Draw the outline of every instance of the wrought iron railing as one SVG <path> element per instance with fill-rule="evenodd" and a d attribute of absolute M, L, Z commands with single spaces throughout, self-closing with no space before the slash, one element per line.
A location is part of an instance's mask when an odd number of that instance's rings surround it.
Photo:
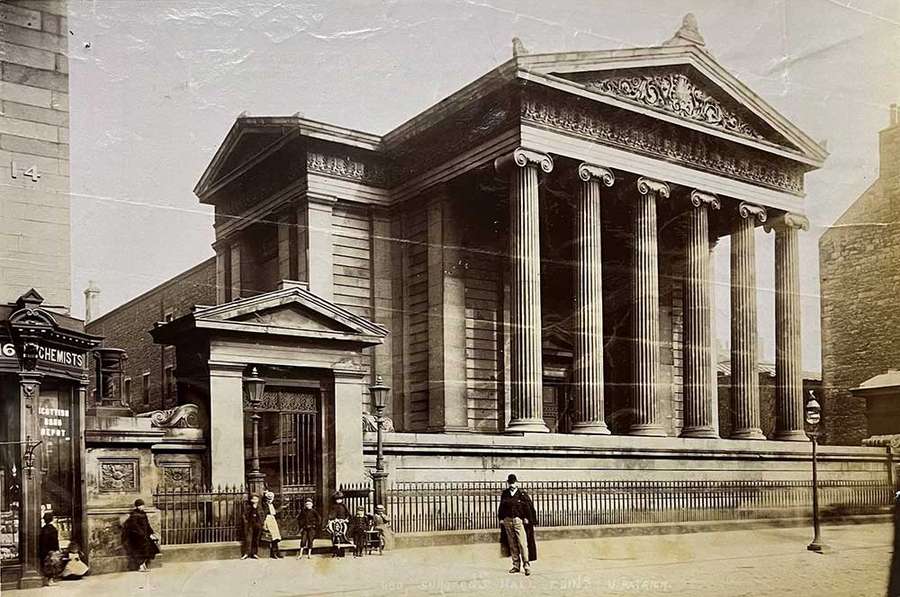
<path fill-rule="evenodd" d="M 811 482 L 803 481 L 546 481 L 521 484 L 534 501 L 539 525 L 545 527 L 586 526 L 616 524 L 649 524 L 792 517 L 809 514 L 811 506 Z M 387 507 L 396 533 L 494 529 L 498 526 L 497 513 L 500 494 L 505 485 L 498 482 L 397 482 L 387 493 Z M 893 487 L 888 483 L 877 481 L 822 481 L 819 485 L 820 504 L 825 515 L 877 513 L 883 511 L 892 503 Z"/>
<path fill-rule="evenodd" d="M 543 527 L 588 526 L 619 524 L 649 524 L 783 518 L 809 515 L 811 505 L 811 481 L 545 481 L 521 484 L 534 501 L 539 525 Z M 397 482 L 387 491 L 385 504 L 395 532 L 402 533 L 495 529 L 498 525 L 497 512 L 500 494 L 505 485 L 499 482 Z M 167 545 L 241 540 L 243 508 L 247 498 L 246 490 L 236 487 L 216 490 L 161 488 L 153 495 L 161 518 L 159 532 L 162 543 Z M 893 502 L 894 486 L 882 481 L 819 481 L 820 503 L 824 516 L 885 512 Z M 340 486 L 351 514 L 360 506 L 370 513 L 374 508 L 372 487 L 367 483 Z M 283 529 L 288 530 L 298 511 L 292 500 L 282 506 L 278 497 L 275 502 L 280 507 Z M 326 518 L 329 505 L 316 504 L 320 514 Z"/>

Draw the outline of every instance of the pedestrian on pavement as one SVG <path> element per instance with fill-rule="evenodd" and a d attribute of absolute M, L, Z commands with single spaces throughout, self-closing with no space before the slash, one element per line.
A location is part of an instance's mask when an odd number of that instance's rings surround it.
<path fill-rule="evenodd" d="M 374 530 L 378 531 L 381 538 L 384 549 L 391 550 L 394 546 L 394 536 L 393 531 L 390 525 L 391 521 L 387 515 L 386 510 L 384 505 L 378 504 L 375 508 L 375 512 L 373 516 Z"/>
<path fill-rule="evenodd" d="M 333 504 L 329 512 L 328 520 L 349 520 L 351 517 L 350 513 L 347 507 L 344 503 L 344 494 L 340 491 L 336 491 L 333 495 Z"/>
<path fill-rule="evenodd" d="M 498 517 L 501 523 L 500 532 L 501 554 L 505 557 L 511 557 L 513 566 L 508 573 L 517 573 L 523 570 L 526 576 L 530 574 L 530 562 L 537 560 L 536 543 L 534 537 L 534 527 L 537 523 L 537 517 L 532 500 L 524 490 L 518 487 L 518 481 L 515 474 L 510 474 L 507 480 L 508 486 L 502 493 L 498 513 Z"/>
<path fill-rule="evenodd" d="M 151 527 L 145 509 L 145 501 L 139 498 L 134 503 L 134 507 L 124 525 L 124 533 L 126 550 L 134 563 L 138 565 L 138 571 L 147 571 L 150 563 L 160 551 L 158 545 L 158 538 Z"/>
<path fill-rule="evenodd" d="M 894 514 L 893 518 L 894 526 L 893 552 L 891 562 L 889 578 L 889 584 L 887 593 L 887 597 L 900 597 L 900 491 L 897 491 L 894 496 Z"/>
<path fill-rule="evenodd" d="M 263 528 L 267 536 L 269 544 L 269 552 L 270 558 L 277 559 L 282 559 L 283 557 L 278 545 L 282 538 L 276 516 L 277 512 L 274 505 L 275 494 L 269 490 L 264 493 L 265 502 L 264 507 L 265 520 L 264 518 Z"/>
<path fill-rule="evenodd" d="M 48 512 L 43 515 L 43 519 L 44 523 L 39 533 L 38 548 L 38 558 L 44 579 L 44 586 L 50 586 L 54 585 L 54 580 L 62 570 L 63 566 L 62 557 L 60 550 L 58 535 L 58 531 L 54 524 L 54 515 Z"/>
<path fill-rule="evenodd" d="M 364 507 L 358 507 L 356 514 L 352 520 L 349 533 L 355 547 L 354 552 L 354 557 L 362 557 L 367 543 L 367 531 L 369 530 L 371 521 L 369 516 L 367 515 Z"/>
<path fill-rule="evenodd" d="M 322 524 L 320 515 L 313 508 L 314 504 L 312 498 L 307 498 L 304 503 L 304 508 L 298 517 L 298 526 L 301 532 L 301 545 L 299 554 L 297 559 L 301 559 L 305 550 L 307 550 L 307 559 L 310 559 L 314 541 Z"/>
<path fill-rule="evenodd" d="M 263 518 L 259 503 L 259 497 L 253 494 L 246 505 L 245 503 L 243 514 L 243 526 L 244 540 L 242 546 L 242 554 L 241 559 L 258 559 L 258 548 L 263 522 Z"/>

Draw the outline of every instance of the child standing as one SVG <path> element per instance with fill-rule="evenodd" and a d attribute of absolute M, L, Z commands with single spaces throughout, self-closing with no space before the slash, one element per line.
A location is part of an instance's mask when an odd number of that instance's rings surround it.
<path fill-rule="evenodd" d="M 321 517 L 313 508 L 313 499 L 307 498 L 304 503 L 304 508 L 298 517 L 298 526 L 301 531 L 301 545 L 299 554 L 297 559 L 303 558 L 304 549 L 307 549 L 307 559 L 310 559 L 314 541 L 321 525 Z"/>
<path fill-rule="evenodd" d="M 360 557 L 364 554 L 364 550 L 367 542 L 367 534 L 370 524 L 370 518 L 367 516 L 363 507 L 358 507 L 356 513 L 351 522 L 350 535 L 352 540 L 355 545 L 354 557 Z"/>
<path fill-rule="evenodd" d="M 378 531 L 382 539 L 382 543 L 385 549 L 389 550 L 393 549 L 394 543 L 394 537 L 393 532 L 390 526 L 390 520 L 388 517 L 384 506 L 380 504 L 375 506 L 375 512 L 373 516 L 374 530 Z"/>
<path fill-rule="evenodd" d="M 278 545 L 282 538 L 280 533 L 280 529 L 276 519 L 276 510 L 274 504 L 275 494 L 269 490 L 264 493 L 265 503 L 263 512 L 265 516 L 263 527 L 269 538 L 270 554 L 270 558 L 277 559 L 283 558 Z"/>

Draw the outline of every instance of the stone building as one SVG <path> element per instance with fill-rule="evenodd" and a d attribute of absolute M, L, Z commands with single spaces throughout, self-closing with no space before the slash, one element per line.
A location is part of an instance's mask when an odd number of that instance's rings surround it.
<path fill-rule="evenodd" d="M 40 584 L 36 545 L 42 512 L 52 512 L 58 520 L 62 544 L 82 538 L 84 518 L 84 409 L 90 351 L 100 340 L 85 333 L 82 321 L 69 315 L 70 296 L 69 147 L 67 16 L 65 0 L 28 1 L 8 0 L 0 3 L 0 192 L 0 577 L 2 589 Z"/>
<path fill-rule="evenodd" d="M 900 110 L 893 104 L 890 116 L 890 125 L 879 133 L 879 177 L 835 222 L 822 236 L 819 243 L 820 257 L 824 417 L 827 428 L 827 441 L 836 444 L 857 445 L 870 435 L 866 421 L 866 401 L 862 394 L 853 394 L 850 390 L 862 386 L 868 380 L 900 366 L 900 320 L 896 308 L 896 298 L 900 293 L 900 228 Z"/>
<path fill-rule="evenodd" d="M 215 207 L 215 295 L 189 309 L 176 298 L 160 299 L 191 276 L 177 278 L 88 326 L 133 354 L 147 354 L 149 340 L 174 348 L 177 403 L 194 402 L 204 411 L 211 437 L 206 462 L 212 484 L 243 484 L 253 450 L 248 413 L 260 416 L 259 455 L 267 483 L 281 493 L 325 496 L 340 483 L 362 481 L 375 454 L 374 436 L 361 430 L 361 420 L 372 408 L 368 387 L 378 375 L 393 389 L 387 411 L 393 425 L 383 444 L 392 481 L 493 479 L 513 468 L 529 479 L 806 479 L 808 470 L 801 363 L 798 234 L 806 228 L 803 175 L 822 166 L 826 151 L 717 63 L 689 16 L 674 37 L 657 47 L 592 52 L 529 54 L 516 42 L 512 59 L 383 136 L 296 117 L 238 117 L 194 190 L 201 202 Z M 775 409 L 770 438 L 761 429 L 757 334 L 755 229 L 763 225 L 775 234 L 776 306 Z M 711 254 L 720 238 L 731 237 L 732 337 L 729 437 L 719 433 L 711 283 Z M 824 478 L 882 479 L 887 471 L 883 450 L 835 447 L 822 467 Z M 143 303 L 154 313 L 174 312 L 140 335 L 121 332 Z M 250 404 L 245 381 L 262 377 L 267 385 L 260 404 Z"/>

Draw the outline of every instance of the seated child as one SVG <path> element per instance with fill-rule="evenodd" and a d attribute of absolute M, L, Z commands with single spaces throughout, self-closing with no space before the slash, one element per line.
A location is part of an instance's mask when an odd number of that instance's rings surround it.
<path fill-rule="evenodd" d="M 321 526 L 321 518 L 317 512 L 313 509 L 313 499 L 307 498 L 304 504 L 304 508 L 298 517 L 298 526 L 301 532 L 301 545 L 299 554 L 297 559 L 302 559 L 305 548 L 307 551 L 307 559 L 309 559 L 312 551 L 314 541 Z"/>
<path fill-rule="evenodd" d="M 366 533 L 370 527 L 370 518 L 366 513 L 364 507 L 358 507 L 355 516 L 351 519 L 350 536 L 355 545 L 354 557 L 361 557 L 364 553 L 364 549 L 367 542 L 367 537 Z"/>
<path fill-rule="evenodd" d="M 89 567 L 83 562 L 83 555 L 80 550 L 80 546 L 72 541 L 66 549 L 67 555 L 67 560 L 64 568 L 60 576 L 65 580 L 76 580 L 81 578 L 89 572 Z"/>

